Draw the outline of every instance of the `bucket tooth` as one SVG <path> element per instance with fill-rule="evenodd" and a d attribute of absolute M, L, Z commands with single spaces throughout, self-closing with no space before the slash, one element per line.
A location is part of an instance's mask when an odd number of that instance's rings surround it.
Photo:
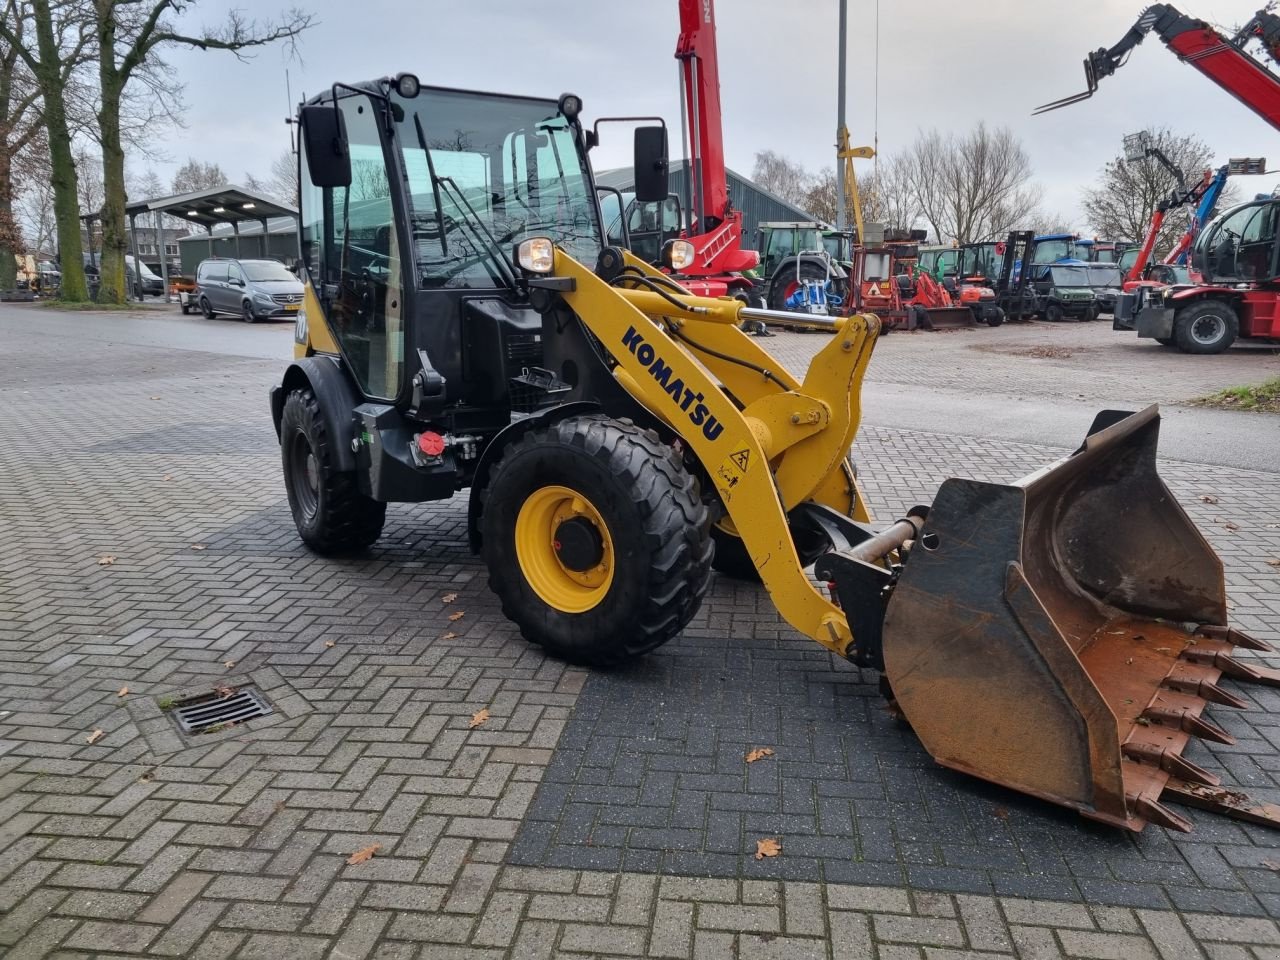
<path fill-rule="evenodd" d="M 1215 626 L 1201 626 L 1198 632 L 1206 636 L 1223 640 L 1232 645 L 1261 652 L 1273 652 L 1275 648 L 1271 644 L 1231 627 Z"/>
<path fill-rule="evenodd" d="M 1247 702 L 1218 686 L 1216 681 L 1221 677 L 1221 671 L 1198 664 L 1180 660 L 1176 662 L 1162 684 L 1168 689 L 1197 696 L 1207 701 L 1241 709 L 1247 708 Z"/>
<path fill-rule="evenodd" d="M 1144 711 L 1143 717 L 1151 721 L 1174 727 L 1199 738 L 1228 745 L 1235 744 L 1235 739 L 1225 731 L 1215 725 L 1208 722 L 1193 712 L 1184 708 L 1164 708 L 1153 706 Z"/>
<path fill-rule="evenodd" d="M 1192 822 L 1164 806 L 1157 801 L 1145 796 L 1138 796 L 1131 801 L 1135 813 L 1150 822 L 1158 824 L 1167 828 L 1190 834 L 1193 828 Z"/>
<path fill-rule="evenodd" d="M 1265 685 L 1280 686 L 1280 671 L 1260 665 L 1249 664 L 1235 658 L 1230 653 L 1219 650 L 1198 650 L 1193 647 L 1184 651 L 1183 656 L 1192 662 L 1212 666 L 1233 679 L 1261 683 Z"/>
<path fill-rule="evenodd" d="M 1180 779 L 1208 786 L 1218 786 L 1221 782 L 1220 778 L 1184 758 L 1172 748 L 1166 748 L 1154 743 L 1130 740 L 1123 745 L 1123 753 L 1128 759 L 1156 765 L 1165 772 Z"/>
<path fill-rule="evenodd" d="M 1280 827 L 1280 806 L 1265 802 L 1254 801 L 1243 793 L 1219 787 L 1206 787 L 1171 777 L 1165 785 L 1164 795 L 1181 803 L 1251 823 L 1272 827 Z"/>

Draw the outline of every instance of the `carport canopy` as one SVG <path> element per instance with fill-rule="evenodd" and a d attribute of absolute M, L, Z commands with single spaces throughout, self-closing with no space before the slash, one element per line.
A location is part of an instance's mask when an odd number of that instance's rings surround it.
<path fill-rule="evenodd" d="M 136 218 L 147 213 L 166 214 L 204 227 L 209 237 L 210 249 L 212 254 L 212 227 L 222 224 L 231 224 L 236 240 L 236 253 L 239 257 L 239 223 L 255 221 L 261 223 L 265 256 L 268 217 L 298 217 L 296 208 L 234 185 L 224 185 L 188 193 L 160 197 L 127 203 L 125 209 L 130 228 L 130 251 L 137 264 Z M 168 259 L 164 254 L 164 221 L 158 219 L 158 249 L 162 251 L 161 264 L 166 301 L 168 297 Z M 100 218 L 101 214 L 96 212 L 81 217 L 88 223 Z"/>

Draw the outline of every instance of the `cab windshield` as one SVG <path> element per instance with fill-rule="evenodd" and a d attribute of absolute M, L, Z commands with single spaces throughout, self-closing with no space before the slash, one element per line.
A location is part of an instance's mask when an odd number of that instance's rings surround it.
<path fill-rule="evenodd" d="M 1086 269 L 1088 273 L 1089 285 L 1095 287 L 1120 287 L 1122 283 L 1122 275 L 1119 268 L 1113 264 L 1105 263 L 1090 264 Z"/>
<path fill-rule="evenodd" d="M 1032 258 L 1032 264 L 1049 264 L 1058 260 L 1072 257 L 1074 252 L 1073 240 L 1067 239 L 1037 240 Z"/>
<path fill-rule="evenodd" d="M 533 236 L 549 236 L 577 260 L 593 265 L 603 245 L 597 207 L 586 162 L 573 128 L 550 101 L 501 97 L 463 92 L 425 89 L 413 100 L 392 95 L 393 102 L 404 110 L 397 124 L 420 282 L 423 286 L 500 285 L 511 273 L 511 252 L 516 243 Z"/>
<path fill-rule="evenodd" d="M 1055 287 L 1082 287 L 1091 286 L 1089 269 L 1083 265 L 1073 266 L 1052 266 L 1049 271 L 1051 281 Z"/>

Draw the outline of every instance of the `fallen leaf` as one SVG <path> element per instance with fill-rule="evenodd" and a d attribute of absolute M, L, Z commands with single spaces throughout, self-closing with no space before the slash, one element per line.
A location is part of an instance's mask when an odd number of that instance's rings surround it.
<path fill-rule="evenodd" d="M 346 861 L 348 865 L 356 865 L 372 859 L 376 851 L 381 848 L 381 843 L 374 843 L 355 852 Z"/>
<path fill-rule="evenodd" d="M 172 475 L 167 474 L 162 477 L 162 481 L 167 482 L 171 481 L 172 479 Z"/>
<path fill-rule="evenodd" d="M 1228 520 L 1223 522 L 1222 525 L 1226 530 L 1231 531 L 1235 531 L 1239 529 L 1239 526 L 1233 522 Z"/>
<path fill-rule="evenodd" d="M 233 660 L 229 660 L 224 663 L 225 667 L 229 669 L 234 667 L 237 662 Z"/>
<path fill-rule="evenodd" d="M 118 691 L 117 697 L 122 697 L 126 696 L 129 692 L 129 687 L 125 686 Z"/>
<path fill-rule="evenodd" d="M 1267 559 L 1265 562 L 1271 566 L 1280 568 L 1280 558 L 1275 558 L 1271 559 Z"/>
<path fill-rule="evenodd" d="M 1000 820 L 1006 820 L 1009 818 L 1010 814 L 1009 810 L 1003 806 L 996 806 L 993 811 L 993 815 Z"/>
<path fill-rule="evenodd" d="M 324 646 L 327 648 L 333 648 L 335 645 L 335 641 L 330 640 L 325 642 Z"/>
<path fill-rule="evenodd" d="M 117 558 L 113 555 L 107 554 L 99 557 L 97 563 L 101 566 L 106 566 L 113 565 Z"/>
<path fill-rule="evenodd" d="M 93 744 L 100 740 L 105 735 L 103 729 L 95 729 L 86 739 L 86 743 Z"/>
<path fill-rule="evenodd" d="M 1261 865 L 1271 870 L 1275 871 L 1280 870 L 1280 861 L 1269 859 L 1262 859 Z"/>
<path fill-rule="evenodd" d="M 205 544 L 197 543 L 191 544 L 191 549 L 197 551 L 202 551 L 207 548 Z"/>
<path fill-rule="evenodd" d="M 764 838 L 756 841 L 756 848 L 755 859 L 759 860 L 768 857 L 775 857 L 779 855 L 781 851 L 781 847 L 779 841 L 773 838 Z"/>
<path fill-rule="evenodd" d="M 1219 497 L 1212 495 L 1201 495 L 1200 498 L 1201 501 L 1210 504 L 1215 504 L 1219 503 Z"/>
<path fill-rule="evenodd" d="M 218 684 L 214 689 L 215 693 L 224 698 L 232 696 L 236 692 L 235 689 L 225 684 Z"/>
<path fill-rule="evenodd" d="M 768 747 L 755 749 L 746 754 L 745 759 L 746 763 L 753 763 L 759 760 L 774 754 L 774 750 Z"/>
<path fill-rule="evenodd" d="M 448 640 L 456 638 L 458 635 L 451 631 L 444 633 L 441 637 L 441 639 Z"/>
<path fill-rule="evenodd" d="M 461 619 L 465 616 L 465 611 L 458 611 L 448 616 L 448 620 L 456 622 Z"/>
<path fill-rule="evenodd" d="M 473 714 L 469 723 L 469 729 L 473 729 L 482 725 L 490 718 L 490 711 L 486 708 Z"/>
<path fill-rule="evenodd" d="M 279 813 L 283 812 L 286 808 L 286 803 L 282 800 L 278 800 L 273 804 L 273 809 L 274 813 Z"/>
<path fill-rule="evenodd" d="M 147 770 L 140 775 L 139 782 L 144 783 L 148 783 L 153 781 L 155 773 L 155 770 Z"/>
<path fill-rule="evenodd" d="M 457 598 L 457 593 L 447 593 L 442 598 L 442 603 L 448 604 L 454 602 Z"/>

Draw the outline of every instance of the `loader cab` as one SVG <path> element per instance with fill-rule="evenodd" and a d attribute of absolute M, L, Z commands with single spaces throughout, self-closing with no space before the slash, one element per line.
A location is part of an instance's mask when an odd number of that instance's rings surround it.
<path fill-rule="evenodd" d="M 660 265 L 662 250 L 667 241 L 681 237 L 686 228 L 680 198 L 674 194 L 661 201 L 638 202 L 633 192 L 619 192 L 604 188 L 599 188 L 605 238 L 609 244 L 627 248 L 638 257 L 651 264 Z"/>
<path fill-rule="evenodd" d="M 1280 276 L 1280 264 L 1277 260 L 1280 247 L 1277 243 L 1277 228 L 1280 223 L 1280 200 L 1268 199 L 1242 205 L 1223 213 L 1204 227 L 1196 240 L 1192 254 L 1192 266 L 1202 274 L 1207 284 L 1239 284 L 1258 283 L 1273 280 Z"/>
<path fill-rule="evenodd" d="M 503 371 L 538 365 L 540 318 L 528 305 L 511 260 L 514 246 L 531 235 L 549 236 L 579 260 L 593 264 L 604 244 L 599 209 L 581 127 L 564 110 L 562 101 L 427 87 L 390 78 L 351 86 L 340 84 L 304 105 L 300 113 L 301 257 L 309 289 L 304 319 L 298 325 L 299 354 L 323 352 L 340 354 L 364 398 L 443 417 L 455 429 L 499 428 L 521 404 Z"/>

